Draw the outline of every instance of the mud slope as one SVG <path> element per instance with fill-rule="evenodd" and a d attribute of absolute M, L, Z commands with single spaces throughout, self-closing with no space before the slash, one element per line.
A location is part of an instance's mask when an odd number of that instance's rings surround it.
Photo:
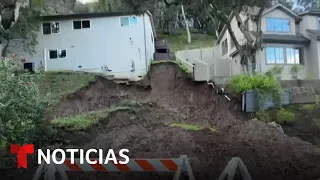
<path fill-rule="evenodd" d="M 100 148 L 107 149 L 112 148 L 117 149 L 126 148 L 130 150 L 130 157 L 160 158 L 169 157 L 178 157 L 183 154 L 188 154 L 197 179 L 217 179 L 229 160 L 236 155 L 242 158 L 247 166 L 250 173 L 254 180 L 312 180 L 320 177 L 320 150 L 296 138 L 292 138 L 284 134 L 279 133 L 276 129 L 261 122 L 245 120 L 239 111 L 235 102 L 229 101 L 220 95 L 216 95 L 206 84 L 197 84 L 186 78 L 179 68 L 170 64 L 161 64 L 152 67 L 150 78 L 151 90 L 144 91 L 137 87 L 120 86 L 109 81 L 100 79 L 86 88 L 66 98 L 56 110 L 57 114 L 62 116 L 100 109 L 123 100 L 135 100 L 141 103 L 141 107 L 137 107 L 128 112 L 119 112 L 113 115 L 103 124 L 92 129 L 85 134 L 75 134 L 65 135 L 64 139 L 70 139 L 74 146 L 81 148 Z M 122 179 L 126 178 L 131 180 L 133 175 L 137 179 L 165 179 L 172 178 L 172 175 L 151 174 L 140 174 L 88 173 L 72 173 L 70 179 L 77 179 L 90 180 L 103 178 Z M 196 124 L 206 127 L 216 127 L 216 133 L 208 130 L 198 131 L 187 131 L 165 125 L 174 122 L 180 122 Z"/>

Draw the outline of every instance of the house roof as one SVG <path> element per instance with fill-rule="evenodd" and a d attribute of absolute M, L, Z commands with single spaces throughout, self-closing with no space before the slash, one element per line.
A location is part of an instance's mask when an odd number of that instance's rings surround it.
<path fill-rule="evenodd" d="M 299 12 L 299 16 L 310 15 L 319 16 L 320 14 L 320 9 L 309 9 L 309 10 L 301 12 L 300 14 Z"/>
<path fill-rule="evenodd" d="M 96 18 L 103 17 L 111 17 L 124 16 L 137 15 L 141 15 L 145 13 L 150 17 L 151 24 L 153 31 L 155 40 L 157 37 L 153 20 L 152 15 L 149 11 L 145 11 L 129 12 L 125 12 L 119 11 L 117 12 L 110 12 L 92 13 L 83 13 L 73 14 L 55 15 L 48 15 L 42 16 L 40 17 L 42 21 L 46 21 L 63 20 L 82 19 Z"/>
<path fill-rule="evenodd" d="M 263 37 L 263 41 L 267 43 L 280 43 L 297 44 L 308 44 L 312 41 L 311 40 L 307 38 L 300 34 L 296 35 L 291 35 L 273 34 L 264 34 Z"/>
<path fill-rule="evenodd" d="M 54 15 L 47 15 L 41 16 L 41 20 L 44 21 L 61 20 L 79 19 L 91 18 L 106 17 L 124 16 L 133 15 L 139 15 L 144 13 L 146 13 L 141 11 L 139 12 L 123 12 L 120 11 L 116 12 L 109 12 L 91 13 L 82 13 L 72 14 Z"/>
<path fill-rule="evenodd" d="M 262 15 L 264 15 L 278 8 L 280 9 L 287 14 L 293 18 L 297 21 L 300 21 L 301 19 L 301 17 L 296 13 L 283 5 L 279 3 L 279 4 L 276 5 L 272 7 L 265 10 Z"/>
<path fill-rule="evenodd" d="M 274 10 L 279 8 L 280 9 L 287 14 L 292 17 L 297 21 L 300 21 L 301 19 L 298 14 L 284 6 L 285 5 L 280 4 L 276 4 L 278 5 L 273 6 L 270 8 L 266 9 L 263 13 L 263 15 L 264 15 Z M 225 25 L 222 30 L 217 39 L 217 42 L 215 43 L 219 44 L 222 39 L 223 36 L 227 29 L 227 28 Z M 233 19 L 234 15 L 232 12 L 229 17 L 230 22 Z"/>
<path fill-rule="evenodd" d="M 316 36 L 316 39 L 319 40 L 320 40 L 320 30 L 315 30 L 307 29 L 307 32 L 311 33 L 312 35 Z"/>

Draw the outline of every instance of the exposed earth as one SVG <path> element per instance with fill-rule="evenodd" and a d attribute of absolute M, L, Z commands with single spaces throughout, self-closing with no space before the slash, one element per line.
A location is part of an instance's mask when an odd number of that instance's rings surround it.
<path fill-rule="evenodd" d="M 131 102 L 132 108 L 114 113 L 103 120 L 96 126 L 84 132 L 80 131 L 68 131 L 60 130 L 57 138 L 61 141 L 52 146 L 59 147 L 65 147 L 113 149 L 117 150 L 125 148 L 130 150 L 129 157 L 134 158 L 176 158 L 184 154 L 189 157 L 196 179 L 217 179 L 231 158 L 237 156 L 243 160 L 254 180 L 315 180 L 320 177 L 320 149 L 297 138 L 291 137 L 281 133 L 276 128 L 259 121 L 253 121 L 246 117 L 240 112 L 239 105 L 236 101 L 229 101 L 223 96 L 215 93 L 206 83 L 202 84 L 196 83 L 185 77 L 184 73 L 174 64 L 158 64 L 152 66 L 150 77 L 151 89 L 137 86 L 128 86 L 116 84 L 111 81 L 100 78 L 95 82 L 62 100 L 56 108 L 49 111 L 48 118 L 54 114 L 58 116 L 68 116 L 106 108 L 111 105 L 116 105 L 122 102 Z M 70 179 L 92 180 L 97 179 L 172 179 L 173 174 L 141 173 L 77 173 L 68 173 Z M 36 167 L 20 173 L 14 170 L 6 172 L 5 180 L 11 175 L 12 180 L 31 179 Z M 169 126 L 174 123 L 195 124 L 205 128 L 195 131 Z"/>

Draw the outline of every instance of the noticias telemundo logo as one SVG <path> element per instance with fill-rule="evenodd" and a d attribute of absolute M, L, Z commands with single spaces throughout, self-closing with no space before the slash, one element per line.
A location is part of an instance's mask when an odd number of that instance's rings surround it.
<path fill-rule="evenodd" d="M 130 159 L 126 153 L 130 153 L 128 149 L 121 149 L 118 154 L 124 160 L 118 160 L 116 154 L 113 149 L 108 149 L 107 155 L 105 157 L 103 149 L 91 149 L 87 150 L 79 149 L 67 149 L 65 150 L 61 149 L 57 149 L 53 150 L 47 149 L 45 153 L 42 149 L 37 149 L 37 162 L 39 165 L 43 163 L 50 164 L 52 160 L 52 162 L 57 165 L 65 163 L 66 159 L 68 154 L 69 156 L 68 160 L 70 160 L 70 164 L 75 164 L 75 154 L 79 152 L 79 156 L 80 164 L 84 164 L 84 163 L 93 165 L 96 164 L 107 164 L 111 161 L 114 164 L 118 164 L 123 165 L 128 164 Z M 17 144 L 10 144 L 10 154 L 17 154 L 17 168 L 27 168 L 27 155 L 31 155 L 35 153 L 34 144 L 27 144 L 22 146 Z M 97 154 L 98 158 L 93 160 L 89 156 L 94 153 Z"/>

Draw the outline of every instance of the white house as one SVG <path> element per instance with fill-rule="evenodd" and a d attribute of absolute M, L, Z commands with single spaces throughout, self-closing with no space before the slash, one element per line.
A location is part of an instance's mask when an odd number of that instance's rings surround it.
<path fill-rule="evenodd" d="M 36 52 L 34 56 L 17 49 L 12 50 L 25 58 L 27 63 L 31 63 L 35 68 L 40 66 L 44 67 L 46 71 L 80 71 L 104 73 L 109 76 L 113 76 L 118 79 L 139 80 L 146 74 L 152 61 L 155 50 L 154 43 L 156 36 L 151 13 L 147 12 L 135 13 L 112 12 L 104 13 L 77 14 L 42 16 L 42 23 L 38 37 L 38 43 L 36 47 Z"/>

